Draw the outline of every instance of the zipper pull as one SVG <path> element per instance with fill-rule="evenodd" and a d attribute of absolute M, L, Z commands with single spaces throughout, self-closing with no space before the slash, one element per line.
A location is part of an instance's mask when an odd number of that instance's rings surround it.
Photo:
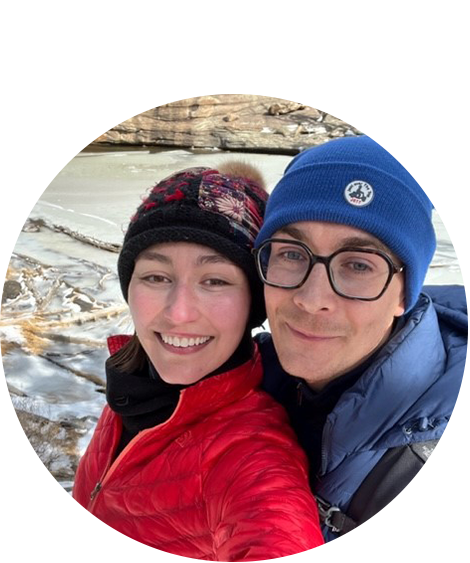
<path fill-rule="evenodd" d="M 302 404 L 303 396 L 301 387 L 303 383 L 299 382 L 297 384 L 297 402 L 298 406 L 301 406 Z"/>
<path fill-rule="evenodd" d="M 101 490 L 102 486 L 101 482 L 98 482 L 92 492 L 91 491 L 90 500 L 92 501 L 94 500 L 96 496 L 99 492 Z"/>

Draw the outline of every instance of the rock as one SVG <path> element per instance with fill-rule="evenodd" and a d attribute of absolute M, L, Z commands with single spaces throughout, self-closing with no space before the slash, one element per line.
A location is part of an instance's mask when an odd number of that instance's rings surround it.
<path fill-rule="evenodd" d="M 305 109 L 305 106 L 294 102 L 286 102 L 282 101 L 279 103 L 275 103 L 269 107 L 268 112 L 269 115 L 280 115 L 290 113 L 294 111 L 301 110 Z"/>
<path fill-rule="evenodd" d="M 16 298 L 21 294 L 22 290 L 21 284 L 14 280 L 6 280 L 4 284 L 2 296 L 2 304 L 8 300 L 12 300 Z"/>
<path fill-rule="evenodd" d="M 114 127 L 94 141 L 91 145 L 134 145 L 201 148 L 213 148 L 238 151 L 244 150 L 270 153 L 295 154 L 302 149 L 323 143 L 333 138 L 347 134 L 361 134 L 350 125 L 321 111 L 298 103 L 271 97 L 244 95 L 218 95 L 197 97 L 167 104 L 144 112 Z"/>
<path fill-rule="evenodd" d="M 16 406 L 15 410 L 21 425 L 28 439 L 39 458 L 57 480 L 73 480 L 78 464 L 80 456 L 79 441 L 83 436 L 82 428 L 78 424 L 78 428 L 71 424 L 67 425 L 57 421 L 51 420 L 44 416 Z"/>

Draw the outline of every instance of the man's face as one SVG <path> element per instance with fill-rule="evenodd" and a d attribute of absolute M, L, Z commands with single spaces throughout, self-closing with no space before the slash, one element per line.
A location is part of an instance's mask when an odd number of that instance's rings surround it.
<path fill-rule="evenodd" d="M 296 289 L 287 289 L 265 286 L 266 307 L 275 347 L 282 366 L 289 374 L 302 378 L 313 388 L 319 390 L 330 381 L 346 373 L 360 364 L 385 342 L 390 335 L 395 317 L 401 316 L 405 311 L 403 273 L 396 274 L 384 294 L 377 301 L 363 301 L 348 299 L 337 295 L 330 286 L 325 265 L 317 263 L 303 285 Z M 299 222 L 286 226 L 272 236 L 305 242 L 315 255 L 326 256 L 342 248 L 359 245 L 363 248 L 384 250 L 397 264 L 398 261 L 379 240 L 364 231 L 344 225 L 322 222 Z"/>

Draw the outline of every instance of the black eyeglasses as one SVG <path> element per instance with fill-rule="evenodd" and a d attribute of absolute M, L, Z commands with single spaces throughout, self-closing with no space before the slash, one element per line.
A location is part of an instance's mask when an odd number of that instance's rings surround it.
<path fill-rule="evenodd" d="M 345 298 L 369 301 L 377 300 L 382 296 L 388 287 L 394 275 L 404 270 L 404 266 L 397 266 L 388 255 L 380 250 L 350 247 L 342 248 L 328 256 L 316 256 L 307 245 L 299 241 L 279 238 L 267 239 L 258 249 L 253 250 L 259 275 L 264 283 L 270 286 L 288 289 L 300 288 L 305 283 L 315 264 L 320 263 L 325 264 L 330 284 L 335 293 Z"/>

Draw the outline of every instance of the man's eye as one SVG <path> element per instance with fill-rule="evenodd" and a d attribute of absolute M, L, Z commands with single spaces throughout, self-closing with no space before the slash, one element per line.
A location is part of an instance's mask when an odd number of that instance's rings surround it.
<path fill-rule="evenodd" d="M 278 257 L 281 259 L 288 261 L 300 261 L 305 260 L 305 257 L 303 253 L 296 250 L 283 250 L 278 252 Z"/>
<path fill-rule="evenodd" d="M 362 262 L 355 262 L 351 261 L 344 264 L 343 263 L 343 267 L 345 267 L 349 269 L 352 273 L 368 273 L 373 272 L 373 268 L 369 264 Z"/>

